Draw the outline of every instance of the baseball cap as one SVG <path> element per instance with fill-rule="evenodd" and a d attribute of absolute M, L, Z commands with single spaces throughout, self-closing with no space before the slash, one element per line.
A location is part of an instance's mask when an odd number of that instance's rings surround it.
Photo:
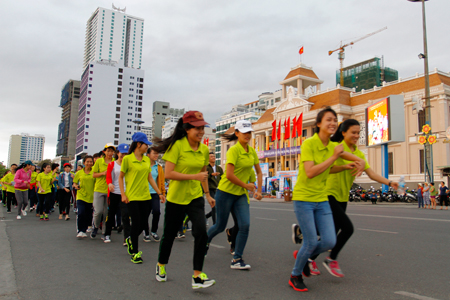
<path fill-rule="evenodd" d="M 185 113 L 182 118 L 184 124 L 188 123 L 193 126 L 197 127 L 206 125 L 210 125 L 208 123 L 204 121 L 203 115 L 201 112 L 197 111 L 189 111 Z"/>
<path fill-rule="evenodd" d="M 241 120 L 237 121 L 235 126 L 235 130 L 237 130 L 242 133 L 252 132 L 253 131 L 251 122 L 247 120 Z"/>
<path fill-rule="evenodd" d="M 70 163 L 65 163 L 63 166 L 64 169 L 66 166 L 72 167 Z"/>
<path fill-rule="evenodd" d="M 141 132 L 137 132 L 133 134 L 132 139 L 133 142 L 140 142 L 144 143 L 148 145 L 152 145 L 153 144 L 149 141 L 148 140 L 146 134 L 145 134 Z"/>
<path fill-rule="evenodd" d="M 128 153 L 129 149 L 129 145 L 125 143 L 121 143 L 123 144 L 118 145 L 117 150 L 121 153 Z"/>
<path fill-rule="evenodd" d="M 25 165 L 29 165 L 36 166 L 29 160 L 28 160 L 24 162 Z"/>
<path fill-rule="evenodd" d="M 113 143 L 107 143 L 104 147 L 104 149 L 111 148 L 113 148 L 115 150 L 116 149 Z"/>

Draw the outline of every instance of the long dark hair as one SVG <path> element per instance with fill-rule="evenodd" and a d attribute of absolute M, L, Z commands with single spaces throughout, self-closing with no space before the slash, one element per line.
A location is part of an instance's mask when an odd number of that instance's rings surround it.
<path fill-rule="evenodd" d="M 25 168 L 28 164 L 22 163 L 21 165 L 16 168 L 16 172 L 21 169 Z"/>
<path fill-rule="evenodd" d="M 228 142 L 232 142 L 233 141 L 238 140 L 238 138 L 236 134 L 237 131 L 238 133 L 238 130 L 236 130 L 231 134 L 222 134 L 221 137 L 222 138 L 226 141 Z"/>
<path fill-rule="evenodd" d="M 344 140 L 343 132 L 347 132 L 352 126 L 360 126 L 360 124 L 357 120 L 353 119 L 348 119 L 346 120 L 340 124 L 336 132 L 330 139 L 333 142 L 342 142 L 343 138 Z"/>
<path fill-rule="evenodd" d="M 327 107 L 326 107 L 318 113 L 317 117 L 316 118 L 315 126 L 316 130 L 315 129 L 316 133 L 319 133 L 320 129 L 317 125 L 317 124 L 321 123 L 324 116 L 327 112 L 331 112 L 336 118 L 337 116 L 337 115 L 335 111 L 329 106 Z"/>
<path fill-rule="evenodd" d="M 59 168 L 59 164 L 55 163 L 54 162 L 51 166 L 52 171 L 56 169 L 58 166 Z"/>
<path fill-rule="evenodd" d="M 139 145 L 140 143 L 141 145 L 144 143 L 140 142 L 137 142 L 133 141 L 130 146 L 128 153 L 129 154 L 133 153 Z"/>
<path fill-rule="evenodd" d="M 187 130 L 194 128 L 196 127 L 188 123 L 183 123 L 183 118 L 180 118 L 178 121 L 173 133 L 171 136 L 165 139 L 154 138 L 153 140 L 156 145 L 152 148 L 159 153 L 163 153 L 170 150 L 174 143 L 179 140 L 186 136 L 187 136 Z M 131 150 L 132 145 L 129 149 Z"/>
<path fill-rule="evenodd" d="M 48 167 L 49 165 L 52 166 L 48 163 L 43 163 L 43 164 L 41 168 L 42 172 L 46 173 L 44 171 L 47 165 Z"/>

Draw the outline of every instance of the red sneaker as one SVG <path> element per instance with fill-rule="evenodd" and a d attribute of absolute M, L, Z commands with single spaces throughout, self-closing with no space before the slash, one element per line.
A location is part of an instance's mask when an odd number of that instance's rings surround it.
<path fill-rule="evenodd" d="M 338 262 L 329 258 L 325 258 L 327 259 L 323 262 L 323 264 L 331 275 L 341 278 L 345 276 L 344 275 L 339 267 Z"/>
<path fill-rule="evenodd" d="M 316 276 L 321 274 L 321 273 L 317 267 L 317 265 L 314 260 L 308 260 L 311 275 L 312 275 Z"/>

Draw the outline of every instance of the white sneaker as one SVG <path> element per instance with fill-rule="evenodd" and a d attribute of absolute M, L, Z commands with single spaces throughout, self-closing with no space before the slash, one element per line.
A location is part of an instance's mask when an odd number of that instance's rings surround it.
<path fill-rule="evenodd" d="M 83 232 L 82 233 L 82 238 L 87 238 L 87 234 Z"/>
<path fill-rule="evenodd" d="M 20 214 L 19 216 L 18 214 L 17 219 L 20 220 L 21 218 Z"/>
<path fill-rule="evenodd" d="M 27 216 L 27 214 L 26 210 L 22 210 L 22 214 L 23 216 Z"/>
<path fill-rule="evenodd" d="M 83 232 L 80 231 L 77 235 L 76 237 L 78 238 L 82 238 L 83 236 Z"/>

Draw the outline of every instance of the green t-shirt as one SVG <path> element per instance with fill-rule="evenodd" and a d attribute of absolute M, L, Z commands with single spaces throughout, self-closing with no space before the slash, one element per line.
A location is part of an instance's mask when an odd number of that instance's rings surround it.
<path fill-rule="evenodd" d="M 171 162 L 176 165 L 173 171 L 184 174 L 198 174 L 202 169 L 204 167 L 209 164 L 209 149 L 205 144 L 201 143 L 196 151 L 192 149 L 186 137 L 184 137 L 173 144 L 170 150 L 165 153 L 162 159 Z M 167 196 L 167 201 L 182 205 L 187 205 L 194 199 L 202 197 L 203 193 L 200 181 L 194 180 L 184 180 L 180 181 L 171 179 Z"/>
<path fill-rule="evenodd" d="M 96 192 L 105 193 L 105 195 L 108 191 L 108 186 L 106 182 L 106 177 L 104 174 L 103 176 L 95 178 L 95 184 L 94 191 Z M 92 169 L 94 173 L 101 173 L 107 171 L 108 164 L 105 161 L 103 157 L 98 159 L 97 159 Z M 111 160 L 114 161 L 114 159 Z"/>
<path fill-rule="evenodd" d="M 328 195 L 334 196 L 338 202 L 348 202 L 350 190 L 355 178 L 356 177 L 351 175 L 352 170 L 346 170 L 341 172 L 328 175 L 327 186 Z M 343 146 L 345 151 L 365 160 L 365 166 L 364 170 L 371 168 L 367 161 L 363 152 L 358 149 L 355 144 L 355 151 L 351 151 L 348 145 L 343 140 L 341 143 Z M 334 164 L 336 166 L 340 166 L 348 164 L 352 162 L 339 157 Z"/>
<path fill-rule="evenodd" d="M 4 176 L 3 181 L 8 183 L 12 183 L 14 180 L 15 174 L 12 174 L 11 172 Z M 15 193 L 15 187 L 10 185 L 6 185 L 6 191 L 10 193 Z"/>
<path fill-rule="evenodd" d="M 86 173 L 84 167 L 83 169 L 78 171 L 75 175 L 73 182 L 79 185 L 80 189 L 78 190 L 77 191 L 77 200 L 81 200 L 87 203 L 93 203 L 94 193 L 94 184 L 95 180 L 93 177 L 93 172 L 92 168 L 91 170 L 87 175 Z"/>
<path fill-rule="evenodd" d="M 293 191 L 293 200 L 297 201 L 314 202 L 321 202 L 328 201 L 328 193 L 326 187 L 326 183 L 331 167 L 328 167 L 325 171 L 311 179 L 307 177 L 304 166 L 304 162 L 309 161 L 313 161 L 315 166 L 329 159 L 334 154 L 334 148 L 339 144 L 334 142 L 329 141 L 327 146 L 324 146 L 317 133 L 315 133 L 312 137 L 306 139 L 301 147 L 301 154 L 297 182 Z"/>
<path fill-rule="evenodd" d="M 249 183 L 253 173 L 254 176 L 253 166 L 260 163 L 255 149 L 248 145 L 248 152 L 246 152 L 242 145 L 238 142 L 228 150 L 226 155 L 227 159 L 224 173 L 219 184 L 218 189 L 224 192 L 235 195 L 241 195 L 246 194 L 248 197 L 248 191 L 244 188 L 234 184 L 228 179 L 226 175 L 227 171 L 228 164 L 231 164 L 235 166 L 234 173 L 238 179 L 245 183 Z"/>
<path fill-rule="evenodd" d="M 151 171 L 151 163 L 149 157 L 143 155 L 141 162 L 137 159 L 134 153 L 131 153 L 123 158 L 121 166 L 121 170 L 124 174 L 126 190 L 125 193 L 129 201 L 144 201 L 152 199 L 148 188 L 149 184 L 148 178 Z"/>
<path fill-rule="evenodd" d="M 53 182 L 53 175 L 51 172 L 47 174 L 46 175 L 43 171 L 42 173 L 39 173 L 36 179 L 37 182 L 40 182 L 41 188 L 39 188 L 38 193 L 41 194 L 46 194 L 51 193 L 51 189 Z"/>
<path fill-rule="evenodd" d="M 32 184 L 36 183 L 36 179 L 38 175 L 38 173 L 36 172 L 32 172 L 31 177 L 30 184 Z"/>

